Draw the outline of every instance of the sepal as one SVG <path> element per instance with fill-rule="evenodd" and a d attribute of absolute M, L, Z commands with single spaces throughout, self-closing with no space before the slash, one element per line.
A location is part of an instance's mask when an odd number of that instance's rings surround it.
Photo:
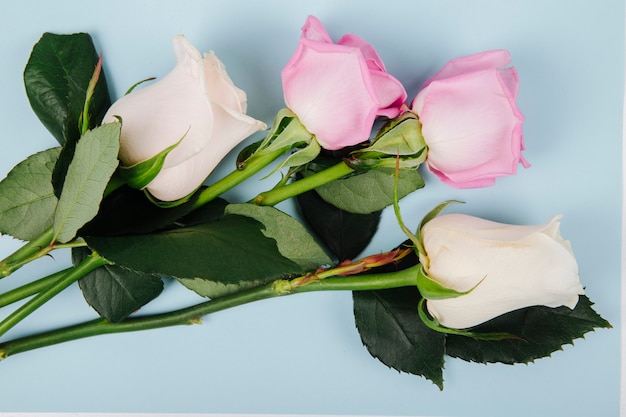
<path fill-rule="evenodd" d="M 300 167 L 312 161 L 320 154 L 321 148 L 320 144 L 316 141 L 314 136 L 304 127 L 295 114 L 288 109 L 284 108 L 277 113 L 269 133 L 264 140 L 252 144 L 244 148 L 239 154 L 237 158 L 237 167 L 240 171 L 245 168 L 247 160 L 254 156 L 257 156 L 282 150 L 287 153 L 295 148 L 295 151 L 267 175 L 271 175 L 284 167 Z"/>
<path fill-rule="evenodd" d="M 470 330 L 448 328 L 440 324 L 436 318 L 432 317 L 427 313 L 425 304 L 426 298 L 421 298 L 417 307 L 419 316 L 422 322 L 430 329 L 438 332 L 452 335 L 463 336 L 478 340 L 493 341 L 498 341 L 506 339 L 520 339 L 520 338 L 512 334 L 504 332 L 495 332 L 483 333 L 468 331 Z"/>
<path fill-rule="evenodd" d="M 301 144 L 308 144 L 315 138 L 304 126 L 299 120 L 295 114 L 288 109 L 281 109 L 278 113 L 274 121 L 272 129 L 255 154 L 265 151 L 270 152 L 282 149 L 288 150 Z"/>
<path fill-rule="evenodd" d="M 156 79 L 156 77 L 151 77 L 137 82 L 132 85 L 127 90 L 124 95 L 128 95 L 129 94 L 137 87 L 146 82 L 152 81 Z"/>
<path fill-rule="evenodd" d="M 100 54 L 98 61 L 96 65 L 93 73 L 88 85 L 85 96 L 85 102 L 84 106 L 83 111 L 79 116 L 78 127 L 81 134 L 82 135 L 88 131 L 91 124 L 90 121 L 90 115 L 89 110 L 95 91 L 95 89 L 100 77 L 102 68 L 102 54 Z"/>
<path fill-rule="evenodd" d="M 384 125 L 372 141 L 371 145 L 361 152 L 378 152 L 394 156 L 398 155 L 402 156 L 417 155 L 422 155 L 422 161 L 425 160 L 427 147 L 422 134 L 421 125 L 416 115 L 410 112 L 405 112 L 396 118 L 391 120 Z"/>
<path fill-rule="evenodd" d="M 142 190 L 157 176 L 163 167 L 167 155 L 179 145 L 186 136 L 186 133 L 179 141 L 150 158 L 127 167 L 123 166 L 118 167 L 120 174 L 125 181 L 130 187 Z"/>
<path fill-rule="evenodd" d="M 190 201 L 190 200 L 197 190 L 197 189 L 187 195 L 177 200 L 169 201 L 163 201 L 156 198 L 150 194 L 147 190 L 143 190 L 146 197 L 151 203 L 158 207 L 163 209 L 167 209 L 177 207 L 182 205 Z"/>
<path fill-rule="evenodd" d="M 415 114 L 407 112 L 387 122 L 372 140 L 369 146 L 351 152 L 350 158 L 346 158 L 346 163 L 355 170 L 363 170 L 375 168 L 395 168 L 397 163 L 401 169 L 415 169 L 425 161 L 427 154 L 427 147 L 421 132 L 421 125 Z"/>
<path fill-rule="evenodd" d="M 426 299 L 438 300 L 445 299 L 454 298 L 468 294 L 478 286 L 483 280 L 479 281 L 475 286 L 468 290 L 463 292 L 460 292 L 450 288 L 446 288 L 431 278 L 425 273 L 423 265 L 420 265 L 417 275 L 417 286 L 422 296 Z"/>
<path fill-rule="evenodd" d="M 417 229 L 414 242 L 416 241 L 416 245 L 418 252 L 419 257 L 422 264 L 428 271 L 429 265 L 429 261 L 424 246 L 423 240 L 421 235 L 421 231 L 424 226 L 431 220 L 439 215 L 449 204 L 454 203 L 463 203 L 462 201 L 456 200 L 447 200 L 438 205 L 431 210 L 424 216 Z"/>
<path fill-rule="evenodd" d="M 415 169 L 421 165 L 425 158 L 425 147 L 413 155 L 405 156 L 391 156 L 384 153 L 373 151 L 358 151 L 343 160 L 347 164 L 356 171 L 367 170 L 377 168 L 395 168 L 398 159 L 399 168 L 404 170 L 409 169 Z"/>

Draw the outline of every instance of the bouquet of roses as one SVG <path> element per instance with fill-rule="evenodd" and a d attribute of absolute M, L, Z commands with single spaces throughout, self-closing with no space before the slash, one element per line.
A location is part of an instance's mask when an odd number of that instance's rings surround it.
<path fill-rule="evenodd" d="M 355 35 L 345 35 L 335 44 L 319 21 L 311 15 L 305 23 L 297 50 L 281 72 L 285 103 L 270 127 L 246 114 L 246 93 L 234 85 L 220 60 L 212 53 L 202 55 L 181 35 L 173 39 L 176 67 L 164 78 L 139 82 L 112 104 L 101 61 L 88 34 L 57 35 L 46 33 L 34 47 L 23 76 L 32 109 L 61 146 L 36 153 L 17 165 L 0 184 L 0 232 L 25 242 L 23 246 L 0 262 L 0 278 L 58 249 L 71 249 L 74 266 L 0 294 L 0 308 L 25 300 L 0 320 L 0 337 L 69 285 L 78 282 L 86 301 L 101 318 L 12 340 L 0 340 L 0 357 L 89 336 L 198 323 L 204 315 L 259 300 L 310 291 L 353 290 L 355 323 L 368 352 L 391 368 L 426 377 L 442 389 L 444 355 L 477 362 L 527 363 L 550 354 L 593 329 L 611 326 L 593 310 L 579 279 L 577 263 L 570 244 L 560 236 L 558 215 L 541 225 L 506 225 L 462 214 L 441 214 L 450 200 L 423 214 L 418 230 L 410 230 L 403 221 L 399 200 L 425 186 L 417 168 L 423 164 L 447 185 L 460 188 L 493 186 L 497 177 L 515 174 L 518 165 L 528 166 L 522 155 L 522 115 L 516 104 L 518 78 L 507 51 L 496 50 L 452 60 L 429 79 L 410 103 L 402 83 L 389 74 L 373 46 Z M 163 280 L 174 280 L 203 297 L 197 304 L 157 314 L 142 314 L 140 308 L 163 293 Z M 384 252 L 358 257 L 375 234 L 382 209 L 391 205 L 407 240 Z M 267 168 L 282 174 L 280 181 L 248 201 L 225 201 L 223 194 Z M 210 175 L 227 154 L 254 133 L 267 129 L 264 139 L 244 146 L 231 173 L 216 180 Z M 294 197 L 302 215 L 301 221 L 273 207 L 278 203 Z"/>

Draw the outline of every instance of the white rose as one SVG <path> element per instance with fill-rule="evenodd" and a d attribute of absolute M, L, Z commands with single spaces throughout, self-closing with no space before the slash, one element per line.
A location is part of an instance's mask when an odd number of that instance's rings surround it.
<path fill-rule="evenodd" d="M 131 166 L 154 156 L 184 138 L 180 144 L 167 155 L 162 169 L 146 188 L 155 197 L 164 201 L 172 201 L 185 197 L 199 187 L 229 151 L 254 132 L 267 128 L 265 124 L 246 115 L 246 93 L 234 85 L 221 62 L 212 52 L 202 56 L 183 35 L 174 37 L 173 45 L 177 63 L 174 69 L 161 80 L 146 87 L 136 89 L 113 104 L 105 116 L 104 123 L 115 121 L 115 115 L 122 118 L 119 158 L 124 166 Z"/>
<path fill-rule="evenodd" d="M 551 307 L 566 306 L 573 309 L 583 291 L 579 280 L 578 267 L 570 243 L 561 237 L 559 231 L 561 215 L 556 216 L 544 225 L 530 226 L 521 226 L 502 224 L 462 214 L 448 214 L 436 217 L 427 223 L 421 230 L 422 237 L 427 258 L 422 260 L 427 269 L 427 276 L 446 287 L 462 292 L 475 288 L 467 294 L 454 298 L 427 301 L 428 312 L 444 326 L 458 329 L 472 327 L 508 312 L 526 307 L 540 305 Z"/>

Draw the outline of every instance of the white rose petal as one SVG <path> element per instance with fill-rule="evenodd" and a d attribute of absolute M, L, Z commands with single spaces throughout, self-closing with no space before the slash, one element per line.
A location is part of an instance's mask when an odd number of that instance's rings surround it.
<path fill-rule="evenodd" d="M 566 306 L 573 309 L 583 291 L 579 280 L 577 263 L 569 243 L 562 238 L 559 232 L 560 216 L 556 216 L 543 226 L 519 226 L 502 224 L 460 214 L 450 214 L 437 217 L 427 223 L 421 231 L 429 261 L 428 276 L 445 286 L 460 291 L 466 291 L 479 284 L 476 288 L 468 294 L 456 298 L 426 301 L 428 310 L 442 325 L 452 328 L 469 328 L 508 312 L 530 306 L 541 305 L 551 307 Z"/>

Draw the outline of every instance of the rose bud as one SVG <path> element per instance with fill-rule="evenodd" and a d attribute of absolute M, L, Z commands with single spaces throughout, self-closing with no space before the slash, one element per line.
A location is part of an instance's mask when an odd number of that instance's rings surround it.
<path fill-rule="evenodd" d="M 396 117 L 406 100 L 406 93 L 400 82 L 386 72 L 384 65 L 372 45 L 354 35 L 345 35 L 335 45 L 319 20 L 310 15 L 303 27 L 299 45 L 295 53 L 282 71 L 282 79 L 285 101 L 290 110 L 294 112 L 308 131 L 314 134 L 321 146 L 330 151 L 358 144 L 369 139 L 376 116 Z"/>
<path fill-rule="evenodd" d="M 527 226 L 502 224 L 462 214 L 447 214 L 433 218 L 420 229 L 426 257 L 420 256 L 428 277 L 444 287 L 468 294 L 452 298 L 426 300 L 428 312 L 443 326 L 460 329 L 472 327 L 508 312 L 530 306 L 567 307 L 574 308 L 583 292 L 578 273 L 578 267 L 570 243 L 562 238 L 559 231 L 561 216 L 556 216 L 543 225 Z"/>
<path fill-rule="evenodd" d="M 449 62 L 424 84 L 412 103 L 412 111 L 417 114 L 422 125 L 422 134 L 428 147 L 427 164 L 430 170 L 447 184 L 459 188 L 473 188 L 493 185 L 497 177 L 515 174 L 519 163 L 529 166 L 521 154 L 523 147 L 522 127 L 523 117 L 516 103 L 518 84 L 518 76 L 515 67 L 504 67 L 510 63 L 510 54 L 503 50 L 494 50 L 456 59 Z"/>
<path fill-rule="evenodd" d="M 118 116 L 122 121 L 119 158 L 124 166 L 132 166 L 155 156 L 180 141 L 166 157 L 162 168 L 158 174 L 147 186 L 147 191 L 161 201 L 174 201 L 185 197 L 197 189 L 230 150 L 253 133 L 266 128 L 265 124 L 246 115 L 246 93 L 234 85 L 221 62 L 212 52 L 202 56 L 186 38 L 180 35 L 172 40 L 177 63 L 175 68 L 161 80 L 148 86 L 136 89 L 113 104 L 106 114 L 104 122 L 115 121 Z"/>

